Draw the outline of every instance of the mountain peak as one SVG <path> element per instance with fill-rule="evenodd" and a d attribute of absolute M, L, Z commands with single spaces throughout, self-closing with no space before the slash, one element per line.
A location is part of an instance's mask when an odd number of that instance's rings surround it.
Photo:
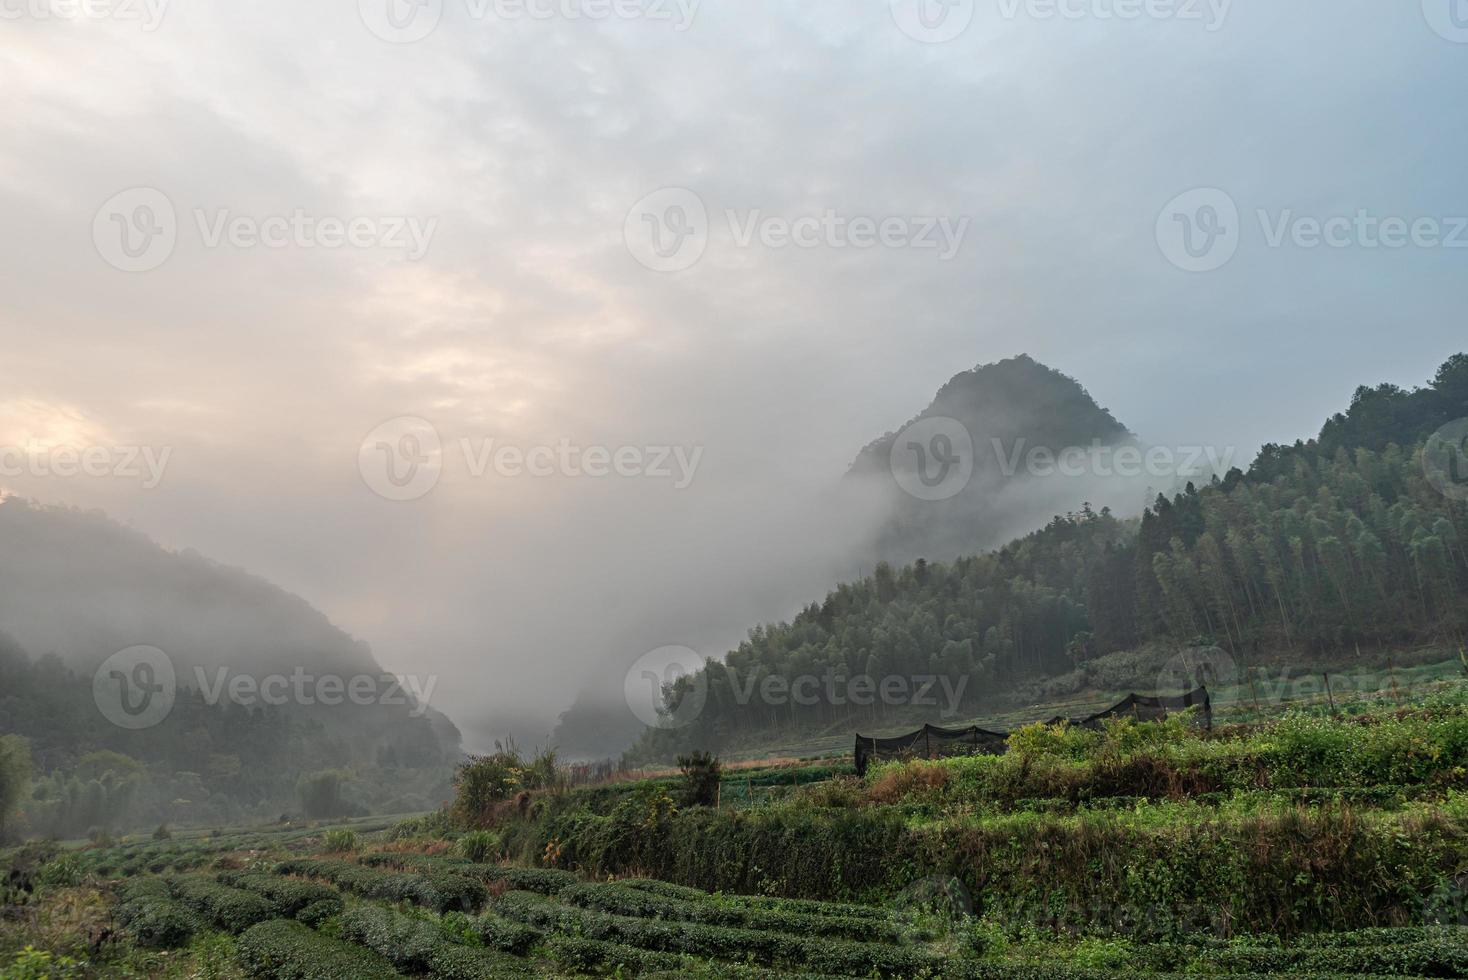
<path fill-rule="evenodd" d="M 848 473 L 848 481 L 863 484 L 884 498 L 891 515 L 878 537 L 878 551 L 889 558 L 942 557 L 994 547 L 1011 536 L 1040 526 L 1059 508 L 1080 506 L 1083 495 L 1072 501 L 1062 495 L 1085 493 L 1073 483 L 1052 488 L 1062 499 L 1048 500 L 1032 476 L 1009 465 L 1017 456 L 1042 447 L 1056 453 L 1069 447 L 1111 446 L 1133 441 L 1132 433 L 1095 400 L 1077 380 L 1023 353 L 958 373 L 941 386 L 928 406 L 897 429 L 877 438 L 859 452 Z M 929 494 L 912 492 L 918 468 L 929 465 L 936 449 L 954 450 L 971 454 L 967 461 L 955 457 L 963 483 Z M 1011 493 L 1022 484 L 1030 491 L 1024 495 Z"/>

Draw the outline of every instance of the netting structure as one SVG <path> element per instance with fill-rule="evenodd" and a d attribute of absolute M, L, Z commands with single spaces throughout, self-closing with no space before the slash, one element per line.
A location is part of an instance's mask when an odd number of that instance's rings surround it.
<path fill-rule="evenodd" d="M 871 762 L 917 758 L 930 759 L 956 755 L 1001 754 L 1006 751 L 1009 733 L 972 726 L 961 730 L 925 725 L 914 732 L 887 738 L 856 735 L 854 756 L 857 776 L 864 777 Z M 1132 694 L 1104 710 L 1079 718 L 1056 717 L 1049 720 L 1050 724 L 1065 722 L 1080 727 L 1099 728 L 1106 718 L 1131 717 L 1141 721 L 1163 720 L 1173 713 L 1197 707 L 1196 724 L 1211 729 L 1211 701 L 1206 686 L 1195 690 L 1176 696 Z"/>

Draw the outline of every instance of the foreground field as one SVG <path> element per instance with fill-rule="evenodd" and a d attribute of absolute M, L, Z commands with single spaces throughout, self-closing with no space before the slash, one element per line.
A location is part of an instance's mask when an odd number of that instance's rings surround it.
<path fill-rule="evenodd" d="M 0 978 L 83 977 L 438 978 L 611 976 L 1003 978 L 1079 978 L 1113 976 L 1466 976 L 1468 945 L 1463 906 L 1468 863 L 1468 696 L 1450 684 L 1408 703 L 1376 699 L 1201 734 L 1179 719 L 1155 724 L 1118 723 L 1102 731 L 1036 727 L 1015 733 L 1006 756 L 888 762 L 857 781 L 843 761 L 789 761 L 725 770 L 714 806 L 692 806 L 674 774 L 567 791 L 513 792 L 476 815 L 456 811 L 334 827 L 277 827 L 65 848 L 34 844 L 10 853 L 0 927 Z"/>
<path fill-rule="evenodd" d="M 568 872 L 475 862 L 434 844 L 382 840 L 355 854 L 282 857 L 309 840 L 279 840 L 280 853 L 239 852 L 232 841 L 125 845 L 41 865 L 39 897 L 5 925 L 7 978 L 109 976 L 316 978 L 439 977 L 449 980 L 531 976 L 876 976 L 975 978 L 1082 978 L 1129 974 L 1243 976 L 1264 973 L 1322 976 L 1404 975 L 1461 976 L 1468 970 L 1468 930 L 1455 926 L 1375 929 L 1304 937 L 1290 944 L 1239 936 L 1227 941 L 1201 933 L 1158 943 L 1052 935 L 1008 936 L 993 923 L 953 916 L 956 895 L 939 884 L 882 907 L 710 893 L 642 878 L 593 883 Z M 140 865 L 160 870 L 103 885 L 88 868 Z M 20 935 L 59 942 L 57 952 L 13 949 Z"/>

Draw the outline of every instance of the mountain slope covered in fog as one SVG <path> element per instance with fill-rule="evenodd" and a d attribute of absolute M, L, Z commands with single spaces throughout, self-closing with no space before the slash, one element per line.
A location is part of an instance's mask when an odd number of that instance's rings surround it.
<path fill-rule="evenodd" d="M 1061 487 L 1030 472 L 1025 463 L 1036 450 L 1056 453 L 1071 448 L 1111 447 L 1134 442 L 1132 434 L 1073 379 L 1024 355 L 959 373 L 940 388 L 932 402 L 900 430 L 889 432 L 868 444 L 857 455 L 845 479 L 846 487 L 882 497 L 889 516 L 876 530 L 875 555 L 891 560 L 946 559 L 987 550 L 1042 525 L 1054 512 L 1074 506 L 1079 501 L 1052 497 L 1078 492 L 1073 484 Z M 971 455 L 972 466 L 951 489 L 937 484 L 927 495 L 918 474 L 924 469 L 939 473 L 944 453 Z"/>
<path fill-rule="evenodd" d="M 832 569 L 828 582 L 838 579 L 844 569 L 870 568 L 879 560 L 943 559 L 984 551 L 1043 526 L 1050 517 L 1084 499 L 1111 501 L 1135 511 L 1143 506 L 1145 485 L 1136 481 L 1048 480 L 1030 473 L 1022 461 L 1036 449 L 1057 452 L 1072 447 L 1112 446 L 1135 443 L 1131 434 L 1076 381 L 1024 355 L 963 371 L 942 385 L 925 408 L 901 426 L 860 448 L 844 477 L 833 472 L 823 506 L 833 516 L 834 537 L 815 544 Z M 572 757 L 593 757 L 616 753 L 640 735 L 643 725 L 626 704 L 619 683 L 628 663 L 619 662 L 604 676 L 586 681 L 574 704 L 563 715 L 551 741 Z M 941 448 L 963 454 L 968 461 L 955 494 L 938 501 L 913 496 L 905 487 L 921 487 L 916 469 L 940 464 L 915 454 L 951 437 Z M 787 610 L 795 610 L 803 595 L 789 594 Z M 937 429 L 914 429 L 929 420 L 937 422 Z"/>
<path fill-rule="evenodd" d="M 802 731 L 879 727 L 889 723 L 967 718 L 1018 696 L 1031 700 L 1066 696 L 1108 677 L 1113 684 L 1157 685 L 1157 659 L 1187 647 L 1222 648 L 1239 666 L 1287 659 L 1342 666 L 1403 649 L 1435 648 L 1443 661 L 1460 652 L 1468 626 L 1468 354 L 1445 361 L 1428 386 L 1409 391 L 1388 386 L 1358 389 L 1349 409 L 1329 419 L 1317 440 L 1265 446 L 1247 472 L 1236 470 L 1170 497 L 1160 494 L 1138 523 L 1084 506 L 994 553 L 897 567 L 882 562 L 871 577 L 840 586 L 789 622 L 760 626 L 724 661 L 666 687 L 666 706 L 680 726 L 649 730 L 635 751 L 637 757 L 666 758 L 687 748 L 769 745 Z M 921 676 L 941 679 L 931 690 L 953 693 L 947 703 L 892 700 L 872 696 L 884 679 L 914 684 Z M 802 702 L 794 697 L 800 678 L 817 678 L 817 689 L 841 693 Z M 858 701 L 852 678 L 866 678 Z"/>
<path fill-rule="evenodd" d="M 0 627 L 34 654 L 54 653 L 78 669 L 92 669 L 119 649 L 142 644 L 154 646 L 185 663 L 253 672 L 291 670 L 300 664 L 318 670 L 378 669 L 366 644 L 349 637 L 306 601 L 254 575 L 212 561 L 193 551 L 173 552 L 100 513 L 36 505 L 17 497 L 0 501 L 0 552 L 24 559 L 0 563 Z"/>
<path fill-rule="evenodd" d="M 174 553 L 99 513 L 40 506 L 12 497 L 0 506 L 0 614 L 0 733 L 24 737 L 35 768 L 35 794 L 22 812 L 33 832 L 69 836 L 90 830 L 174 823 L 205 823 L 298 812 L 311 784 L 331 789 L 314 797 L 324 813 L 417 809 L 434 805 L 447 793 L 449 774 L 461 756 L 460 735 L 453 723 L 381 669 L 365 643 L 352 639 L 304 600 L 264 580 L 189 552 Z M 109 698 L 139 699 L 141 688 L 109 688 L 111 672 L 97 669 L 111 656 L 133 647 L 157 648 L 172 667 L 174 700 L 164 716 L 133 729 L 103 711 Z M 123 671 L 123 684 L 158 681 L 150 666 L 147 675 Z M 346 693 L 359 683 L 360 697 Z"/>

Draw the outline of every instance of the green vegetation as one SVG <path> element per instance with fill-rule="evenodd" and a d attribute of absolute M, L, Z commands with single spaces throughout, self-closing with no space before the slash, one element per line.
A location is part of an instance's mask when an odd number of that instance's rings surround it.
<path fill-rule="evenodd" d="M 498 835 L 488 831 L 474 831 L 465 834 L 458 840 L 459 853 L 467 860 L 471 862 L 483 862 L 498 854 L 502 845 L 501 839 Z"/>
<path fill-rule="evenodd" d="M 213 925 L 228 932 L 236 933 L 274 917 L 276 912 L 271 901 L 258 894 L 224 885 L 206 875 L 190 875 L 170 881 L 170 890 L 182 903 L 195 910 Z"/>
<path fill-rule="evenodd" d="M 42 506 L 8 495 L 0 503 L 0 547 L 16 558 L 0 569 L 6 608 L 14 613 L 36 605 L 53 611 L 46 617 L 0 623 L 0 841 L 35 837 L 74 838 L 97 832 L 124 833 L 257 822 L 306 813 L 307 819 L 421 811 L 436 806 L 448 796 L 450 775 L 461 754 L 458 731 L 443 716 L 403 703 L 365 705 L 345 711 L 295 698 L 296 674 L 345 678 L 381 674 L 367 650 L 303 601 L 258 579 L 188 552 L 171 552 L 97 512 Z M 104 657 L 137 643 L 141 636 L 173 659 L 179 691 L 166 720 L 134 732 L 116 727 L 99 711 L 93 688 L 94 673 Z M 277 674 L 289 680 L 289 698 L 235 703 L 226 693 L 226 681 L 260 681 Z M 16 744 L 9 736 L 24 738 L 33 764 L 29 790 L 12 799 Z M 337 792 L 296 794 L 323 773 L 337 773 Z M 25 644 L 2 631 L 24 628 Z"/>
<path fill-rule="evenodd" d="M 1390 650 L 1436 644 L 1440 661 L 1459 655 L 1468 626 L 1468 506 L 1439 492 L 1428 480 L 1419 456 L 1423 442 L 1438 426 L 1468 415 L 1468 355 L 1457 355 L 1444 364 L 1428 387 L 1408 392 L 1388 386 L 1358 391 L 1348 411 L 1329 420 L 1317 440 L 1264 448 L 1247 473 L 1234 470 L 1209 484 L 1158 500 L 1135 522 L 1087 506 L 994 553 L 895 568 L 883 562 L 868 579 L 842 585 L 787 623 L 759 626 L 726 659 L 665 689 L 665 709 L 672 716 L 687 697 L 707 698 L 684 726 L 648 730 L 631 755 L 633 759 L 668 761 L 691 749 L 715 751 L 747 743 L 770 745 L 807 730 L 889 727 L 910 718 L 935 722 L 933 714 L 871 696 L 879 678 L 945 677 L 961 718 L 1015 703 L 1051 703 L 1082 690 L 1156 687 L 1161 662 L 1183 647 L 1221 648 L 1245 671 L 1281 664 L 1319 664 L 1328 670 L 1365 662 L 1388 668 Z M 750 697 L 768 682 L 787 692 L 799 677 L 866 696 L 810 699 Z M 1155 649 L 1161 655 L 1136 661 L 1135 654 Z"/>
<path fill-rule="evenodd" d="M 682 806 L 713 806 L 718 802 L 722 768 L 719 760 L 707 752 L 694 752 L 687 755 L 679 756 L 677 760 L 684 782 L 680 801 Z"/>
<path fill-rule="evenodd" d="M 0 963 L 26 963 L 0 976 L 436 977 L 457 978 L 594 975 L 758 978 L 831 976 L 1027 980 L 1138 975 L 1454 976 L 1468 970 L 1468 929 L 1454 924 L 1462 917 L 1461 865 L 1468 797 L 1461 792 L 1465 698 L 1447 692 L 1403 712 L 1384 704 L 1341 720 L 1292 715 L 1268 724 L 1205 736 L 1181 722 L 1114 724 L 1099 732 L 1037 727 L 1017 733 L 1009 756 L 880 765 L 862 782 L 835 771 L 776 804 L 679 808 L 664 793 L 681 778 L 542 794 L 524 815 L 512 807 L 486 837 L 515 850 L 559 834 L 556 847 L 540 850 L 564 868 L 512 866 L 471 860 L 461 834 L 434 820 L 413 821 L 426 835 L 409 837 L 389 822 L 356 826 L 360 848 L 349 858 L 325 856 L 325 832 L 251 831 L 9 855 L 10 863 L 33 862 L 35 924 L 97 898 L 120 933 L 97 947 L 69 920 L 64 931 L 0 922 Z M 1263 783 L 1202 794 L 1140 796 L 1126 774 L 1167 769 L 1224 779 L 1251 772 Z M 1292 800 L 1296 790 L 1348 789 L 1352 778 L 1396 777 L 1401 795 L 1347 803 Z M 672 880 L 631 876 L 610 866 L 618 859 Z M 136 865 L 142 871 L 106 887 L 106 878 Z M 182 875 L 171 870 L 178 860 L 199 869 Z"/>
<path fill-rule="evenodd" d="M 473 911 L 483 906 L 487 894 L 483 885 L 473 878 L 447 870 L 431 869 L 418 874 L 385 871 L 342 860 L 298 859 L 284 862 L 276 869 L 277 873 L 303 876 L 327 881 L 344 891 L 366 898 L 410 903 L 441 912 L 449 910 Z"/>
<path fill-rule="evenodd" d="M 284 707 L 209 705 L 199 691 L 182 687 L 167 721 L 153 728 L 128 733 L 112 725 L 96 710 L 90 676 L 73 671 L 53 656 L 33 661 L 16 645 L 0 633 L 0 724 L 24 737 L 0 736 L 0 840 L 10 837 L 82 837 L 92 833 L 181 828 L 279 818 L 305 804 L 314 819 L 420 810 L 444 798 L 455 753 L 434 743 L 432 734 L 415 727 L 396 733 L 391 765 L 355 757 L 350 742 L 324 737 L 321 726 Z M 37 760 L 25 789 L 15 774 L 29 771 L 27 757 Z"/>
<path fill-rule="evenodd" d="M 335 889 L 315 883 L 258 872 L 223 872 L 218 879 L 225 885 L 260 895 L 271 903 L 273 916 L 293 918 L 310 908 L 315 915 L 333 909 L 338 914 L 342 907 L 341 896 Z"/>
<path fill-rule="evenodd" d="M 28 743 L 17 735 L 0 735 L 0 840 L 4 840 L 7 823 L 27 794 L 31 775 L 31 763 Z"/>
<path fill-rule="evenodd" d="M 1455 357 L 1423 391 L 1366 390 L 1310 444 L 1268 448 L 1251 469 L 1159 501 L 1136 523 L 1084 509 L 993 555 L 892 569 L 841 589 L 788 624 L 759 630 L 729 660 L 704 672 L 710 701 L 693 725 L 648 733 L 641 754 L 680 762 L 651 776 L 577 787 L 551 751 L 526 759 L 510 743 L 458 766 L 454 801 L 438 813 L 314 826 L 285 819 L 248 829 L 147 831 L 179 813 L 158 803 L 159 786 L 195 786 L 214 813 L 291 795 L 307 814 L 348 814 L 365 778 L 299 733 L 265 732 L 259 718 L 179 709 L 204 731 L 260 739 L 263 752 L 301 751 L 291 768 L 264 776 L 222 762 L 206 777 L 174 769 L 194 746 L 117 747 L 0 740 L 0 788 L 25 786 L 28 755 L 49 759 L 30 790 L 7 789 L 28 826 L 69 827 L 92 842 L 34 843 L 1 855 L 0 980 L 51 976 L 274 978 L 605 976 L 757 978 L 834 976 L 920 980 L 1081 980 L 1116 976 L 1459 976 L 1468 974 L 1468 686 L 1450 658 L 1468 624 L 1468 508 L 1431 490 L 1413 449 L 1446 413 L 1468 414 L 1468 359 Z M 731 683 L 836 670 L 969 678 L 961 706 L 979 710 L 995 690 L 1006 710 L 1059 714 L 1066 697 L 1124 685 L 1197 648 L 1231 657 L 1244 672 L 1215 680 L 1223 707 L 1212 731 L 1179 716 L 1157 723 L 1115 718 L 1097 730 L 1045 723 L 1014 726 L 1003 755 L 885 762 L 856 779 L 847 757 L 728 763 L 716 751 L 780 731 L 807 734 L 895 720 L 886 706 L 769 705 L 731 697 Z M 1384 660 L 1388 679 L 1365 696 L 1334 688 L 1287 708 L 1252 689 L 1276 654 L 1330 670 Z M 54 663 L 0 659 L 0 671 L 40 697 L 77 681 Z M 103 813 L 116 806 L 133 814 L 141 839 L 115 841 Z M 691 690 L 687 679 L 666 691 L 671 707 Z M 0 711 L 26 711 L 6 693 Z"/>
<path fill-rule="evenodd" d="M 384 980 L 400 976 L 386 961 L 359 946 L 325 936 L 300 924 L 282 920 L 272 920 L 249 929 L 238 940 L 239 961 L 254 976 L 271 980 Z"/>

